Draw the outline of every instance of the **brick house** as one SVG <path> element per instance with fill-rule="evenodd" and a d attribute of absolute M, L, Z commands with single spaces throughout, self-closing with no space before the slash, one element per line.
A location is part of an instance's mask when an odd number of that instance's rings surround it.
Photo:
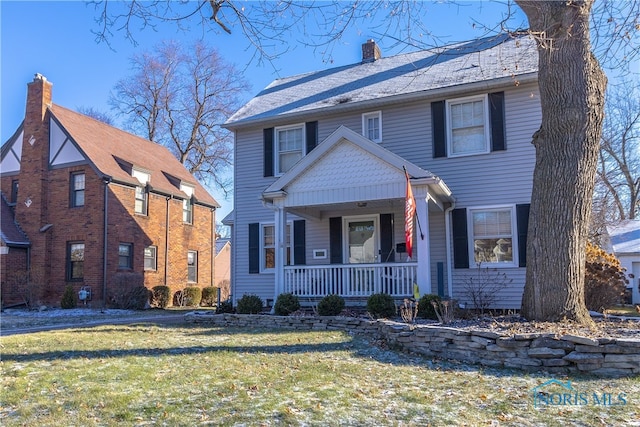
<path fill-rule="evenodd" d="M 143 280 L 145 286 L 168 285 L 174 292 L 187 286 L 211 286 L 214 280 L 215 236 L 215 211 L 220 205 L 165 147 L 52 103 L 52 84 L 38 73 L 28 87 L 25 119 L 13 136 L 1 146 L 0 179 L 2 195 L 1 253 L 2 279 L 2 304 L 7 305 L 25 302 L 24 278 L 28 271 L 31 287 L 37 288 L 30 302 L 58 304 L 66 285 L 72 285 L 75 291 L 89 290 L 90 305 L 104 306 L 127 292 L 133 281 Z"/>

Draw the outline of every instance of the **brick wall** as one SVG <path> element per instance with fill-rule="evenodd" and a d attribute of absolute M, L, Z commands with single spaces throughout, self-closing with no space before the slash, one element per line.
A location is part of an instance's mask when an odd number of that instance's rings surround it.
<path fill-rule="evenodd" d="M 3 274 L 0 274 L 0 299 L 4 306 L 25 302 L 25 297 L 27 297 L 29 289 L 25 289 L 26 281 L 29 278 L 26 276 L 27 262 L 27 248 L 8 247 L 4 246 L 0 255 L 0 270 Z"/>

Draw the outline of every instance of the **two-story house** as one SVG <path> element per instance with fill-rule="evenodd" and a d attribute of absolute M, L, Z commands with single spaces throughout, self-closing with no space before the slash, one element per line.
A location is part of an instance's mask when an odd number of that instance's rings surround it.
<path fill-rule="evenodd" d="M 167 285 L 174 291 L 189 286 L 211 286 L 214 280 L 215 236 L 215 211 L 219 204 L 165 147 L 123 131 L 89 117 L 52 103 L 52 84 L 37 73 L 34 80 L 28 84 L 25 119 L 13 136 L 2 146 L 0 162 L 2 199 L 2 212 L 0 261 L 2 268 L 2 302 L 6 305 L 24 302 L 27 277 L 31 291 L 37 287 L 37 294 L 28 297 L 46 303 L 59 304 L 63 292 L 68 283 L 95 305 L 106 305 L 124 295 L 134 283 L 142 280 L 145 286 Z"/>
<path fill-rule="evenodd" d="M 235 133 L 235 210 L 223 222 L 232 226 L 233 246 L 232 294 L 236 299 L 245 294 L 256 294 L 271 303 L 283 291 L 298 294 L 303 302 L 334 293 L 355 301 L 383 291 L 397 298 L 413 295 L 413 284 L 417 284 L 420 294 L 439 294 L 463 302 L 468 300 L 470 280 L 478 274 L 478 264 L 502 272 L 508 286 L 501 291 L 496 307 L 519 308 L 525 279 L 526 237 L 535 153 L 531 140 L 542 119 L 537 80 L 537 50 L 532 38 L 501 35 L 440 48 L 384 57 L 372 39 L 362 46 L 362 61 L 354 64 L 275 80 L 238 111 L 224 125 Z M 405 239 L 406 170 L 415 200 L 416 215 L 411 258 Z"/>

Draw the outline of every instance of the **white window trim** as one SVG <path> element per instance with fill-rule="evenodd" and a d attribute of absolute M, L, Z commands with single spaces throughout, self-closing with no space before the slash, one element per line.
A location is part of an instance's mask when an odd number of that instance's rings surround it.
<path fill-rule="evenodd" d="M 372 139 L 372 141 L 377 143 L 381 143 L 383 138 L 382 115 L 382 111 L 373 111 L 375 112 L 362 113 L 362 135 L 368 138 L 367 118 L 368 119 L 372 117 L 377 117 L 379 121 L 379 139 Z"/>
<path fill-rule="evenodd" d="M 263 223 L 260 223 L 260 236 L 259 234 L 260 243 L 259 247 L 260 251 L 260 273 L 273 273 L 275 270 L 275 268 L 269 268 L 265 267 L 266 261 L 265 256 L 264 235 L 264 231 L 265 227 L 274 227 L 274 234 L 275 232 L 275 223 L 271 222 L 267 222 Z M 293 231 L 293 221 L 287 221 L 287 227 L 289 228 L 290 238 L 290 246 L 289 244 L 290 256 L 291 262 L 294 263 L 294 254 L 293 249 L 294 245 L 293 238 L 294 240 Z M 274 235 L 274 240 L 278 237 Z M 274 250 L 276 247 L 274 241 Z M 285 260 L 285 266 L 287 265 Z"/>
<path fill-rule="evenodd" d="M 345 216 L 344 215 L 342 225 L 342 239 L 343 261 L 344 264 L 350 264 L 349 259 L 349 223 L 357 221 L 367 221 L 372 220 L 374 224 L 375 235 L 374 240 L 374 254 L 379 254 L 380 246 L 379 242 L 380 240 L 380 215 L 377 214 Z M 379 262 L 379 255 L 376 255 L 376 262 Z"/>
<path fill-rule="evenodd" d="M 274 145 L 273 149 L 274 155 L 274 176 L 282 176 L 287 172 L 280 172 L 280 161 L 279 138 L 278 136 L 280 131 L 285 131 L 287 130 L 301 128 L 302 132 L 302 153 L 301 158 L 306 155 L 306 129 L 304 121 L 303 123 L 299 123 L 290 125 L 275 127 L 274 130 Z"/>
<path fill-rule="evenodd" d="M 473 213 L 479 211 L 486 211 L 511 210 L 512 259 L 512 262 L 508 263 L 504 262 L 482 262 L 480 267 L 499 268 L 515 268 L 519 267 L 519 261 L 518 257 L 519 253 L 517 226 L 516 205 L 514 204 L 510 204 L 506 205 L 476 206 L 467 208 L 467 225 L 468 237 L 469 267 L 472 268 L 477 268 L 478 266 L 475 260 L 474 245 L 473 222 Z"/>
<path fill-rule="evenodd" d="M 478 95 L 446 100 L 445 105 L 446 103 L 446 133 L 447 155 L 449 157 L 462 157 L 486 154 L 490 153 L 490 140 L 491 134 L 489 113 L 488 94 L 484 94 L 482 95 Z M 483 100 L 485 150 L 467 153 L 453 153 L 453 142 L 451 105 L 467 103 L 476 101 L 477 100 Z"/>
<path fill-rule="evenodd" d="M 199 260 L 198 262 L 199 255 L 197 250 L 187 250 L 187 283 L 194 283 L 192 284 L 198 283 L 199 267 Z M 189 269 L 188 256 L 190 253 L 194 253 L 195 261 L 194 265 L 195 273 L 195 281 L 193 281 L 189 280 Z"/>

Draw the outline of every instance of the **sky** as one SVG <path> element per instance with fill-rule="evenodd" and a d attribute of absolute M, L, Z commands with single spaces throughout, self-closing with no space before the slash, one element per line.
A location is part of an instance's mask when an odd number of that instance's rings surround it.
<path fill-rule="evenodd" d="M 174 24 L 160 24 L 155 31 L 149 28 L 134 32 L 136 46 L 120 32 L 115 31 L 107 43 L 97 41 L 94 32 L 99 29 L 94 8 L 82 1 L 12 1 L 0 0 L 0 123 L 1 143 L 6 142 L 19 126 L 24 116 L 27 85 L 38 72 L 53 83 L 53 102 L 71 109 L 91 108 L 113 115 L 108 102 L 111 92 L 117 81 L 131 74 L 130 59 L 134 54 L 149 51 L 161 41 L 176 40 L 188 43 L 202 39 L 217 49 L 225 60 L 242 70 L 252 89 L 242 98 L 247 101 L 276 78 L 356 63 L 361 60 L 361 45 L 368 39 L 375 39 L 381 47 L 383 57 L 415 49 L 390 38 L 380 39 L 379 23 L 367 22 L 352 25 L 333 49 L 331 61 L 317 51 L 301 44 L 302 34 L 291 33 L 287 53 L 281 55 L 270 64 L 252 60 L 254 53 L 237 27 L 233 27 L 231 36 L 216 27 L 207 31 L 197 28 L 187 32 L 182 31 Z M 496 23 L 504 12 L 504 4 L 475 0 L 454 5 L 437 2 L 429 4 L 422 21 L 445 42 L 461 41 L 483 36 L 485 31 L 477 26 L 478 22 Z M 218 222 L 232 210 L 232 197 L 226 198 L 217 190 L 209 189 L 222 206 L 217 215 Z M 236 0 L 249 6 L 250 1 Z M 525 22 L 521 14 L 518 23 Z M 117 119 L 114 125 L 121 127 Z"/>

